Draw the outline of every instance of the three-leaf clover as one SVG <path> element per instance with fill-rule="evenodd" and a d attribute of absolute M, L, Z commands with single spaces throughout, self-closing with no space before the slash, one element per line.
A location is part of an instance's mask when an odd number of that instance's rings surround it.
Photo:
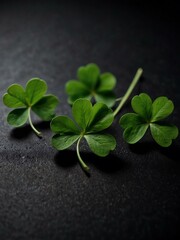
<path fill-rule="evenodd" d="M 174 105 L 172 101 L 167 98 L 168 97 L 162 96 L 157 98 L 152 102 L 151 98 L 145 93 L 140 93 L 142 94 L 133 97 L 131 101 L 131 105 L 135 113 L 128 113 L 123 115 L 120 119 L 120 125 L 124 130 L 123 137 L 128 143 L 133 144 L 139 141 L 144 135 L 150 126 L 150 131 L 152 136 L 156 143 L 163 147 L 167 147 L 171 145 L 173 139 L 176 139 L 178 135 L 178 129 L 175 125 L 167 124 L 161 121 L 168 117 L 172 113 L 174 109 Z"/>
<path fill-rule="evenodd" d="M 57 116 L 53 118 L 50 125 L 52 131 L 56 134 L 52 138 L 52 146 L 59 150 L 63 150 L 68 148 L 77 141 L 76 149 L 78 158 L 82 167 L 85 171 L 89 171 L 89 167 L 84 163 L 80 155 L 79 150 L 79 146 L 82 139 L 84 138 L 92 151 L 94 153 L 99 156 L 103 157 L 108 155 L 110 151 L 115 149 L 116 145 L 116 140 L 112 135 L 108 134 L 102 133 L 102 131 L 110 126 L 113 122 L 114 118 L 112 110 L 102 103 L 97 103 L 93 105 L 89 100 L 85 99 L 78 99 L 73 103 L 72 108 L 72 113 L 74 121 L 67 116 Z"/>
<path fill-rule="evenodd" d="M 76 100 L 79 98 L 83 98 L 91 100 L 93 98 L 96 102 L 100 102 L 105 103 L 108 107 L 112 107 L 115 103 L 116 97 L 115 99 L 115 95 L 113 92 L 113 88 L 114 88 L 116 84 L 116 80 L 115 76 L 111 73 L 107 72 L 101 74 L 100 71 L 99 67 L 95 64 L 94 63 L 90 63 L 85 66 L 82 66 L 78 68 L 77 72 L 77 76 L 78 80 L 70 80 L 66 83 L 65 88 L 68 95 L 68 102 L 71 104 Z"/>
<path fill-rule="evenodd" d="M 24 125 L 27 121 L 29 118 L 29 122 L 32 128 L 39 137 L 41 134 L 34 126 L 31 119 L 31 110 L 36 114 L 43 120 L 46 121 L 50 121 L 55 115 L 54 111 L 59 102 L 58 98 L 55 96 L 50 94 L 46 95 L 45 95 L 47 91 L 47 85 L 45 81 L 41 79 L 37 78 L 32 78 L 27 82 L 25 90 L 21 85 L 17 84 L 13 84 L 8 87 L 7 91 L 8 92 L 3 95 L 3 101 L 6 106 L 10 108 L 16 108 L 10 112 L 7 117 L 7 122 L 11 125 L 18 127 Z"/>

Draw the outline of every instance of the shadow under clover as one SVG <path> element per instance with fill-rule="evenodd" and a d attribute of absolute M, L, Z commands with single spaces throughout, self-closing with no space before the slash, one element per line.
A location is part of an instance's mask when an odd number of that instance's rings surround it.
<path fill-rule="evenodd" d="M 23 140 L 24 139 L 28 138 L 31 134 L 35 134 L 36 136 L 36 134 L 33 130 L 30 125 L 27 124 L 20 127 L 14 128 L 13 128 L 10 133 L 10 137 L 13 139 Z M 40 131 L 41 131 L 45 130 L 50 129 L 50 122 L 41 121 L 39 122 L 34 124 L 35 128 L 36 128 Z"/>
<path fill-rule="evenodd" d="M 90 168 L 90 172 L 91 172 L 91 168 L 93 168 L 93 166 L 101 171 L 105 172 L 106 173 L 116 173 L 116 172 L 128 169 L 130 167 L 130 163 L 123 160 L 112 154 L 107 155 L 109 156 L 103 157 L 99 157 L 96 155 L 92 153 L 81 153 L 81 156 L 83 160 Z M 79 164 L 78 158 L 76 154 L 76 151 L 68 150 L 58 151 L 54 158 L 54 161 L 57 166 L 64 168 L 70 168 L 77 164 Z"/>
<path fill-rule="evenodd" d="M 159 152 L 164 155 L 170 159 L 174 160 L 175 161 L 179 161 L 179 151 L 180 153 L 179 147 L 176 143 L 172 143 L 172 145 L 166 148 L 164 147 L 159 146 L 156 142 L 149 140 L 148 141 L 144 141 L 129 145 L 129 147 L 130 151 L 131 151 L 138 154 L 145 154 L 150 152 L 155 151 Z"/>

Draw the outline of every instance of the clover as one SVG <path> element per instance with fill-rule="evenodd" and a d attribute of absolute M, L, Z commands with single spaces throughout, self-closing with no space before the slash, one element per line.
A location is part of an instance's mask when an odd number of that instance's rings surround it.
<path fill-rule="evenodd" d="M 94 63 L 90 63 L 85 66 L 82 66 L 78 68 L 77 73 L 77 80 L 70 80 L 66 83 L 65 88 L 66 92 L 68 95 L 68 100 L 69 104 L 71 104 L 76 100 L 79 98 L 84 98 L 90 100 L 95 100 L 96 102 L 100 102 L 105 103 L 108 107 L 112 107 L 115 103 L 116 99 L 113 90 L 116 84 L 116 80 L 115 76 L 111 73 L 110 72 L 106 72 L 101 74 L 100 71 L 99 67 L 95 64 Z"/>
<path fill-rule="evenodd" d="M 116 140 L 112 135 L 103 133 L 102 131 L 110 126 L 113 122 L 114 118 L 112 110 L 102 103 L 97 103 L 93 105 L 89 100 L 85 99 L 78 99 L 73 103 L 72 108 L 72 113 L 74 120 L 73 120 L 67 116 L 61 115 L 62 116 L 57 116 L 53 118 L 50 125 L 51 129 L 55 134 L 52 138 L 52 146 L 58 150 L 63 150 L 68 148 L 76 142 L 76 150 L 79 161 L 83 169 L 88 172 L 89 168 L 84 162 L 81 157 L 79 149 L 81 140 L 85 139 L 89 147 L 93 153 L 99 156 L 104 157 L 108 155 L 110 151 L 115 149 L 116 145 Z"/>
<path fill-rule="evenodd" d="M 152 102 L 152 101 L 149 95 L 145 93 L 142 93 L 133 97 L 131 101 L 131 105 L 135 113 L 126 113 L 121 117 L 119 122 L 121 127 L 124 129 L 123 136 L 126 142 L 133 144 L 139 141 L 145 134 L 149 127 L 152 136 L 156 143 L 163 147 L 167 147 L 172 144 L 172 140 L 177 138 L 178 134 L 178 128 L 174 125 L 166 123 L 163 120 L 169 116 L 173 112 L 174 108 L 173 102 L 166 97 L 162 96 L 157 98 Z"/>
<path fill-rule="evenodd" d="M 3 96 L 3 101 L 6 106 L 10 108 L 16 108 L 10 112 L 7 117 L 7 122 L 11 125 L 18 127 L 23 125 L 29 120 L 30 125 L 34 131 L 38 136 L 41 136 L 41 132 L 38 131 L 34 126 L 32 122 L 31 115 L 31 110 L 40 117 L 43 121 L 50 121 L 55 115 L 55 109 L 59 102 L 58 98 L 51 94 L 45 95 L 47 90 L 47 85 L 45 81 L 41 79 L 37 78 L 32 78 L 27 82 L 25 90 L 21 85 L 17 84 L 13 84 L 8 87 L 7 92 Z"/>

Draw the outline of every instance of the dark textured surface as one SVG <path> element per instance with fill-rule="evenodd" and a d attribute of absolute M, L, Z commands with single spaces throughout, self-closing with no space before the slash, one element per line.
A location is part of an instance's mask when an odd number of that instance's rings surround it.
<path fill-rule="evenodd" d="M 6 116 L 9 111 L 3 104 L 1 99 L 0 108 L 1 116 L 0 127 L 0 240 L 21 239 L 88 239 L 157 240 L 180 239 L 180 180 L 179 137 L 169 149 L 162 149 L 155 144 L 147 137 L 134 146 L 130 146 L 123 141 L 121 129 L 117 123 L 121 114 L 131 110 L 129 101 L 119 115 L 110 130 L 117 139 L 118 146 L 112 154 L 105 158 L 100 158 L 93 155 L 85 144 L 81 147 L 83 157 L 91 169 L 91 176 L 87 177 L 79 166 L 74 148 L 59 153 L 50 146 L 51 133 L 47 124 L 41 123 L 37 118 L 37 128 L 43 132 L 43 139 L 37 138 L 28 125 L 15 130 L 6 123 Z M 97 63 L 103 71 L 109 71 L 115 74 L 118 78 L 116 92 L 117 96 L 122 96 L 127 88 L 138 67 L 142 67 L 144 71 L 143 78 L 134 91 L 132 95 L 147 91 L 153 98 L 164 95 L 173 100 L 175 109 L 170 121 L 179 126 L 180 103 L 179 94 L 179 42 L 180 44 L 177 6 L 166 4 L 157 8 L 157 2 L 142 5 L 142 1 L 128 2 L 123 2 L 117 5 L 108 3 L 104 4 L 93 2 L 75 3 L 67 1 L 60 2 L 52 1 L 3 1 L 0 8 L 0 92 L 1 96 L 5 93 L 8 86 L 15 82 L 24 85 L 31 78 L 36 76 L 46 80 L 49 88 L 48 92 L 57 95 L 61 102 L 57 110 L 57 114 L 70 114 L 70 107 L 67 103 L 67 98 L 64 88 L 65 82 L 76 77 L 76 70 L 79 66 L 92 62 Z"/>

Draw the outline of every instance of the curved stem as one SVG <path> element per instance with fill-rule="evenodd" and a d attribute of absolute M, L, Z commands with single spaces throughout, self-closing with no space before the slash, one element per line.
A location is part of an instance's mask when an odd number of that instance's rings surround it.
<path fill-rule="evenodd" d="M 84 171 L 85 170 L 87 172 L 89 172 L 89 167 L 85 164 L 80 155 L 79 150 L 79 145 L 81 140 L 83 136 L 81 136 L 78 140 L 76 148 L 77 152 L 77 155 L 80 163 Z"/>
<path fill-rule="evenodd" d="M 41 132 L 38 131 L 34 126 L 31 119 L 31 114 L 30 113 L 31 109 L 29 106 L 28 111 L 28 116 L 29 122 L 31 127 L 34 131 L 39 137 L 43 137 L 41 135 Z"/>
<path fill-rule="evenodd" d="M 115 110 L 113 114 L 115 116 L 116 116 L 123 106 L 129 97 L 133 90 L 140 78 L 143 72 L 143 69 L 141 68 L 139 68 L 136 73 L 130 85 L 122 99 L 118 106 Z"/>
<path fill-rule="evenodd" d="M 116 102 L 121 101 L 123 97 L 120 97 L 115 100 Z"/>

